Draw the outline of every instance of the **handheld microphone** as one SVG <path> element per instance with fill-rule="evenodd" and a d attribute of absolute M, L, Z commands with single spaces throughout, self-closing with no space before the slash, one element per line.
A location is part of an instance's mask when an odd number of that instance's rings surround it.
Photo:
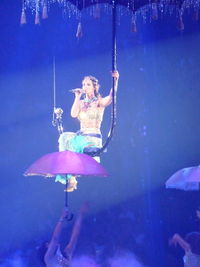
<path fill-rule="evenodd" d="M 69 90 L 69 92 L 73 93 L 77 93 L 75 92 L 80 93 L 84 93 L 84 90 L 81 88 L 75 88 L 77 89 L 73 89 Z"/>

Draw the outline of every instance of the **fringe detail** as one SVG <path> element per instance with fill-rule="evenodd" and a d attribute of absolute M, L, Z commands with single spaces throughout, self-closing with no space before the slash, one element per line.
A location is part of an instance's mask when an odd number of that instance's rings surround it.
<path fill-rule="evenodd" d="M 136 19 L 136 15 L 135 14 L 132 16 L 131 25 L 131 32 L 136 33 L 137 31 Z"/>
<path fill-rule="evenodd" d="M 182 16 L 182 14 L 179 14 L 179 17 L 177 25 L 178 30 L 183 31 L 184 29 L 184 24 Z"/>
<path fill-rule="evenodd" d="M 100 9 L 100 8 L 99 4 L 96 4 L 94 11 L 93 16 L 95 19 L 99 19 L 101 14 Z"/>
<path fill-rule="evenodd" d="M 198 21 L 199 19 L 199 10 L 197 9 L 195 9 L 193 15 L 193 19 L 194 21 Z"/>
<path fill-rule="evenodd" d="M 40 24 L 40 16 L 38 11 L 36 11 L 35 18 L 35 24 L 38 25 Z"/>
<path fill-rule="evenodd" d="M 42 19 L 47 19 L 48 17 L 48 11 L 46 3 L 43 7 L 42 14 Z"/>
<path fill-rule="evenodd" d="M 80 21 L 78 24 L 76 35 L 76 36 L 79 40 L 83 35 L 82 30 L 82 26 Z"/>
<path fill-rule="evenodd" d="M 20 24 L 23 25 L 27 23 L 26 18 L 26 14 L 24 9 L 22 9 L 20 21 Z"/>
<path fill-rule="evenodd" d="M 158 18 L 158 13 L 157 4 L 156 3 L 152 3 L 152 16 L 151 14 L 152 20 L 157 20 Z"/>

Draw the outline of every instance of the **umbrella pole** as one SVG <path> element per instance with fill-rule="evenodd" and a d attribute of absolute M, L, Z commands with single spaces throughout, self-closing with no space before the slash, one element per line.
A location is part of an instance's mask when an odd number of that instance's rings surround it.
<path fill-rule="evenodd" d="M 116 80 L 113 76 L 112 82 L 112 86 L 113 90 L 112 91 L 112 105 L 111 114 L 112 112 L 111 119 L 111 127 L 109 133 L 105 142 L 101 148 L 96 152 L 90 153 L 89 155 L 93 157 L 98 156 L 103 152 L 104 152 L 106 148 L 111 140 L 113 135 L 114 129 L 116 125 L 116 105 L 117 91 L 117 87 Z M 116 60 L 117 56 L 116 47 L 116 34 L 117 10 L 116 8 L 117 4 L 117 0 L 112 0 L 112 72 L 116 71 L 117 69 L 117 64 Z"/>
<path fill-rule="evenodd" d="M 112 71 L 116 71 L 117 70 L 116 55 L 116 0 L 113 0 L 112 3 Z M 113 77 L 113 87 L 115 84 L 115 80 Z"/>
<path fill-rule="evenodd" d="M 98 156 L 103 152 L 110 142 L 113 135 L 114 129 L 116 125 L 116 97 L 117 91 L 116 84 L 116 80 L 113 76 L 112 82 L 112 86 L 113 90 L 112 91 L 112 106 L 111 113 L 112 111 L 111 120 L 111 128 L 110 130 L 107 138 L 101 149 L 97 150 L 99 151 L 95 153 L 91 157 Z M 116 47 L 116 22 L 117 12 L 116 8 L 117 4 L 117 0 L 112 0 L 112 72 L 117 70 L 117 64 L 116 60 L 117 56 Z"/>
<path fill-rule="evenodd" d="M 69 209 L 68 202 L 68 194 L 67 190 L 68 186 L 68 179 L 66 180 L 65 193 L 65 208 L 68 209 Z M 73 213 L 69 212 L 68 217 L 67 215 L 67 220 L 70 221 L 72 220 L 74 216 Z"/>
<path fill-rule="evenodd" d="M 117 70 L 117 54 L 116 37 L 116 29 L 117 19 L 116 0 L 113 0 L 112 7 L 112 70 L 113 72 Z M 114 128 L 116 125 L 116 97 L 117 91 L 116 84 L 116 80 L 113 76 L 112 83 L 112 89 L 113 87 L 112 94 L 112 103 L 113 101 L 112 110 L 112 119 L 113 121 L 111 131 L 111 136 L 112 138 Z"/>
<path fill-rule="evenodd" d="M 68 194 L 67 190 L 68 186 L 68 179 L 66 179 L 65 193 L 65 207 L 68 208 Z"/>

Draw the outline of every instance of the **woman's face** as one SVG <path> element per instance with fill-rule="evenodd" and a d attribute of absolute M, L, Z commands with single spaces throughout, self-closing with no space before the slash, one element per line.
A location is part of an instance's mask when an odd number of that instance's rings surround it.
<path fill-rule="evenodd" d="M 89 78 L 85 78 L 82 82 L 82 89 L 84 90 L 87 95 L 94 95 L 95 88 L 94 87 L 92 82 Z"/>

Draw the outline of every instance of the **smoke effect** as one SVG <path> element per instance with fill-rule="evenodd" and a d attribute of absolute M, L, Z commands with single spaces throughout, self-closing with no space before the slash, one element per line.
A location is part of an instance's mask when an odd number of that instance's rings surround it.
<path fill-rule="evenodd" d="M 86 267 L 101 267 L 101 265 L 96 263 L 95 259 L 93 257 L 85 255 L 84 257 L 84 255 L 76 258 L 74 258 L 74 260 L 72 262 L 72 267 L 81 267 L 79 266 Z"/>
<path fill-rule="evenodd" d="M 124 266 L 129 267 L 144 267 L 144 266 L 137 258 L 133 253 L 126 251 L 122 251 L 118 253 L 113 257 L 109 259 L 109 266 L 112 267 L 120 267 Z"/>
<path fill-rule="evenodd" d="M 0 267 L 27 267 L 27 260 L 24 256 L 23 253 L 24 252 L 19 250 L 17 251 L 12 255 L 8 258 L 2 262 L 0 262 Z"/>
<path fill-rule="evenodd" d="M 120 267 L 124 266 L 129 267 L 144 267 L 144 266 L 134 254 L 128 251 L 122 251 L 118 253 L 117 253 L 112 257 L 105 261 L 107 262 L 103 264 L 100 264 L 96 263 L 95 258 L 94 258 L 90 256 L 82 256 L 78 258 L 75 258 L 72 263 L 72 267 L 81 267 L 79 266 L 86 267 L 104 267 L 102 266 L 111 267 Z"/>
<path fill-rule="evenodd" d="M 97 263 L 95 257 L 94 257 L 87 255 L 83 255 L 75 257 L 72 261 L 71 267 L 76 267 L 120 267 L 124 266 L 129 267 L 145 267 L 134 254 L 128 251 L 121 251 L 117 253 L 112 257 L 108 259 L 103 263 Z M 9 258 L 0 264 L 0 267 L 28 267 L 27 258 L 23 256 L 23 252 L 19 251 L 18 251 Z"/>

